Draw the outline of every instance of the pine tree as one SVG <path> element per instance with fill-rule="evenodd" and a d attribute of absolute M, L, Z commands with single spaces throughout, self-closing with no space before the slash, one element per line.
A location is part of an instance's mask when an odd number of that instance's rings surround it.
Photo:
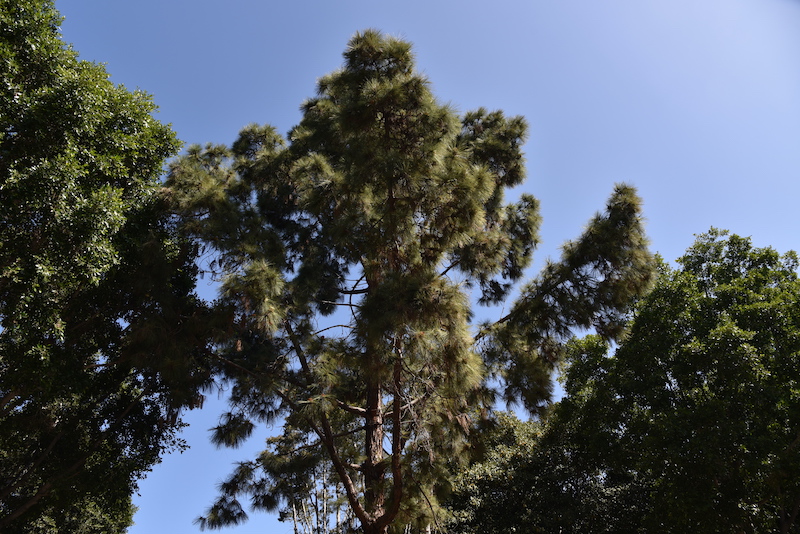
<path fill-rule="evenodd" d="M 548 265 L 537 279 L 524 288 L 509 314 L 492 324 L 474 325 L 470 297 L 485 305 L 503 303 L 531 260 L 539 224 L 538 201 L 528 194 L 507 205 L 503 191 L 522 183 L 525 175 L 522 148 L 528 129 L 524 119 L 482 109 L 460 116 L 433 96 L 429 82 L 415 70 L 410 44 L 368 30 L 351 39 L 342 69 L 320 79 L 317 96 L 302 104 L 303 119 L 285 140 L 269 126 L 247 126 L 233 146 L 194 147 L 171 167 L 168 185 L 186 234 L 193 237 L 213 259 L 208 268 L 221 278 L 219 308 L 229 310 L 230 328 L 216 343 L 220 371 L 231 384 L 231 411 L 224 415 L 214 437 L 216 443 L 235 446 L 252 433 L 255 423 L 273 423 L 286 415 L 300 447 L 315 447 L 330 459 L 352 510 L 367 534 L 387 532 L 392 523 L 436 524 L 439 494 L 447 489 L 450 471 L 465 444 L 471 414 L 494 405 L 497 383 L 508 400 L 520 400 L 534 413 L 550 398 L 552 369 L 572 328 L 596 328 L 610 339 L 617 335 L 630 297 L 640 294 L 651 281 L 651 260 L 641 226 L 639 201 L 631 187 L 617 186 L 603 215 L 598 215 L 578 240 L 565 246 L 562 261 Z M 256 463 L 222 485 L 222 496 L 199 523 L 212 529 L 246 519 L 239 497 L 248 494 L 256 508 L 275 507 L 268 494 L 271 474 Z"/>

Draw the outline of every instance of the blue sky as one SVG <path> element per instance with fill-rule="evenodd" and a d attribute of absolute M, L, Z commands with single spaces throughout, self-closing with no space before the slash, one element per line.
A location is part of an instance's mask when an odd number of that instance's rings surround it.
<path fill-rule="evenodd" d="M 781 251 L 800 248 L 797 208 L 800 188 L 800 0 L 572 0 L 466 1 L 412 0 L 400 3 L 353 0 L 279 3 L 254 0 L 140 0 L 132 3 L 103 0 L 56 0 L 56 6 L 66 18 L 61 31 L 84 59 L 105 63 L 113 81 L 151 93 L 160 107 L 159 120 L 171 123 L 184 143 L 230 143 L 242 126 L 252 122 L 271 123 L 284 133 L 300 119 L 299 104 L 314 94 L 316 79 L 338 67 L 347 41 L 358 29 L 375 28 L 413 42 L 419 69 L 428 76 L 438 97 L 463 112 L 481 106 L 528 118 L 531 134 L 527 144 L 528 180 L 521 189 L 540 198 L 544 220 L 537 264 L 558 252 L 560 243 L 577 235 L 593 213 L 602 208 L 615 182 L 633 183 L 642 195 L 652 248 L 671 261 L 712 225 L 752 237 L 757 246 L 771 245 Z M 206 438 L 222 407 L 213 397 L 203 411 L 189 413 L 186 437 L 192 449 L 169 457 L 141 484 L 134 534 L 199 532 L 191 522 L 214 499 L 214 484 L 228 473 L 232 462 L 252 456 L 265 432 L 237 451 L 215 451 Z M 230 530 L 237 533 L 291 532 L 291 526 L 259 513 L 247 524 Z"/>

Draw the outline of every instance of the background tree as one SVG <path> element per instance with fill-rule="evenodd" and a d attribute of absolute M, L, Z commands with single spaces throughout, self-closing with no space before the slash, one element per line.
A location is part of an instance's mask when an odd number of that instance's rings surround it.
<path fill-rule="evenodd" d="M 527 481 L 508 489 L 493 485 L 476 493 L 495 496 L 509 518 L 521 492 L 529 503 L 524 509 L 550 508 L 549 514 L 537 511 L 524 519 L 535 525 L 548 525 L 545 531 L 596 532 L 798 532 L 800 457 L 800 399 L 797 394 L 797 370 L 800 360 L 800 286 L 797 256 L 791 252 L 782 256 L 770 248 L 754 248 L 748 239 L 713 229 L 697 239 L 674 271 L 664 264 L 654 290 L 637 305 L 631 329 L 613 356 L 608 357 L 606 343 L 592 337 L 573 343 L 565 383 L 566 396 L 555 409 L 529 462 L 503 467 L 514 479 Z M 478 511 L 461 506 L 479 520 L 469 532 L 483 532 Z M 464 503 L 472 490 L 465 486 L 459 502 Z"/>
<path fill-rule="evenodd" d="M 539 521 L 531 522 L 532 517 L 540 519 L 531 509 L 537 507 L 541 501 L 527 491 L 531 486 L 538 489 L 539 483 L 522 478 L 551 475 L 548 470 L 531 468 L 532 461 L 538 451 L 540 435 L 540 423 L 536 421 L 521 421 L 511 412 L 499 414 L 492 424 L 476 433 L 474 438 L 473 459 L 471 465 L 461 471 L 454 481 L 453 490 L 447 501 L 451 516 L 446 532 L 455 534 L 479 532 L 490 534 L 512 532 L 548 532 Z"/>
<path fill-rule="evenodd" d="M 219 307 L 230 310 L 230 331 L 218 340 L 219 367 L 231 383 L 231 410 L 216 430 L 216 442 L 235 445 L 250 434 L 256 422 L 273 423 L 284 415 L 312 441 L 297 444 L 324 451 L 345 491 L 349 505 L 365 533 L 385 533 L 391 524 L 436 524 L 440 492 L 447 490 L 451 462 L 465 444 L 471 410 L 492 407 L 495 398 L 488 377 L 500 379 L 507 399 L 521 399 L 535 412 L 549 399 L 551 371 L 572 328 L 596 327 L 613 339 L 630 298 L 642 292 L 650 281 L 651 261 L 642 232 L 638 200 L 631 187 L 619 186 L 610 199 L 606 213 L 597 217 L 580 239 L 565 246 L 562 262 L 548 265 L 538 279 L 525 288 L 507 316 L 492 324 L 473 326 L 469 290 L 474 287 L 480 304 L 500 304 L 528 265 L 537 242 L 538 202 L 530 194 L 509 205 L 503 201 L 504 190 L 520 184 L 525 176 L 521 149 L 527 128 L 523 119 L 481 109 L 460 117 L 433 97 L 427 81 L 415 71 L 409 44 L 368 30 L 351 39 L 342 69 L 320 79 L 317 96 L 303 104 L 303 119 L 285 142 L 271 127 L 248 126 L 232 146 L 194 147 L 171 168 L 169 186 L 185 229 L 215 260 L 209 268 L 222 278 Z M 254 496 L 251 482 L 225 485 L 220 499 L 201 520 L 201 526 L 215 528 L 246 518 L 237 496 L 249 495 L 257 509 L 267 500 L 269 484 Z"/>
<path fill-rule="evenodd" d="M 198 402 L 197 388 L 208 379 L 200 361 L 202 305 L 193 295 L 195 271 L 192 246 L 175 238 L 157 193 L 164 160 L 179 146 L 171 129 L 152 118 L 155 107 L 147 95 L 112 85 L 103 66 L 81 61 L 59 38 L 60 17 L 49 0 L 0 2 L 0 291 L 0 531 L 76 532 L 75 524 L 98 526 L 94 531 L 120 532 L 129 525 L 132 513 L 130 498 L 136 479 L 158 461 L 161 452 L 176 445 L 179 408 Z"/>
<path fill-rule="evenodd" d="M 563 407 L 574 399 L 569 397 L 554 406 L 553 414 L 547 414 L 543 420 L 521 421 L 512 414 L 502 414 L 496 424 L 475 433 L 472 464 L 456 477 L 451 494 L 445 503 L 451 515 L 446 530 L 450 534 L 498 534 L 508 532 L 544 533 L 559 532 L 590 533 L 622 533 L 651 532 L 642 529 L 642 510 L 647 505 L 650 485 L 641 481 L 632 470 L 615 471 L 606 466 L 598 467 L 597 450 L 588 446 L 587 442 L 602 442 L 604 436 L 582 428 L 594 410 L 603 411 L 601 398 L 585 407 L 585 416 L 572 421 Z M 580 345 L 590 350 L 589 343 L 594 342 L 595 354 L 605 355 L 608 347 L 602 339 L 588 338 Z M 574 350 L 578 343 L 573 341 L 570 347 Z"/>

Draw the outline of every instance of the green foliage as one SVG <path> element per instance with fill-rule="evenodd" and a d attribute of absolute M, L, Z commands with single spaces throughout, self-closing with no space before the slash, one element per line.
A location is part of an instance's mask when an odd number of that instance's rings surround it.
<path fill-rule="evenodd" d="M 531 481 L 524 478 L 540 474 L 530 469 L 524 469 L 536 454 L 541 430 L 538 422 L 522 422 L 510 413 L 499 413 L 496 421 L 488 427 L 480 429 L 480 438 L 476 440 L 476 457 L 470 466 L 460 472 L 454 483 L 453 492 L 447 503 L 452 515 L 447 531 L 454 534 L 480 532 L 489 534 L 511 532 L 538 532 L 535 526 L 529 523 L 530 508 L 536 506 L 537 502 L 531 502 L 530 494 L 521 489 L 531 485 Z"/>
<path fill-rule="evenodd" d="M 369 30 L 352 38 L 341 69 L 320 79 L 317 96 L 302 104 L 303 118 L 284 141 L 270 126 L 248 126 L 232 146 L 193 147 L 171 167 L 168 187 L 184 232 L 214 259 L 207 268 L 224 281 L 217 307 L 230 313 L 230 330 L 216 340 L 221 371 L 232 384 L 232 405 L 214 436 L 217 444 L 239 444 L 257 422 L 270 423 L 288 414 L 284 438 L 299 432 L 295 445 L 329 462 L 364 532 L 385 532 L 391 524 L 433 525 L 440 519 L 440 498 L 447 493 L 453 462 L 468 443 L 469 414 L 492 408 L 498 383 L 509 400 L 522 400 L 534 411 L 549 398 L 551 373 L 571 329 L 598 326 L 611 339 L 630 299 L 646 289 L 653 269 L 641 226 L 638 200 L 631 187 L 618 186 L 605 213 L 592 221 L 585 235 L 565 247 L 565 256 L 525 289 L 510 315 L 477 331 L 472 321 L 470 289 L 477 289 L 479 303 L 502 303 L 529 264 L 538 239 L 538 202 L 530 194 L 508 205 L 503 192 L 524 180 L 523 144 L 528 127 L 523 119 L 481 109 L 460 117 L 433 97 L 427 80 L 415 70 L 409 44 Z M 252 464 L 270 484 L 231 484 L 200 524 L 213 529 L 246 519 L 236 494 L 271 503 L 268 493 L 289 503 L 289 494 L 275 489 L 273 466 Z"/>
<path fill-rule="evenodd" d="M 524 482 L 505 489 L 493 486 L 475 491 L 467 486 L 457 502 L 478 521 L 464 524 L 463 532 L 482 532 L 481 511 L 467 500 L 475 495 L 479 500 L 490 494 L 510 504 L 493 514 L 515 518 L 504 526 L 534 525 L 546 532 L 757 532 L 797 532 L 800 507 L 800 438 L 800 400 L 797 377 L 800 354 L 800 285 L 797 256 L 791 252 L 782 256 L 771 248 L 754 248 L 748 239 L 715 230 L 700 236 L 674 270 L 663 264 L 655 288 L 638 303 L 630 330 L 612 357 L 604 340 L 593 336 L 571 343 L 564 385 L 567 396 L 556 406 L 530 459 L 520 464 L 501 461 L 498 469 Z M 514 500 L 523 492 L 525 503 Z"/>
<path fill-rule="evenodd" d="M 632 187 L 619 185 L 608 201 L 606 212 L 595 216 L 580 239 L 565 243 L 560 261 L 547 263 L 538 277 L 524 288 L 507 317 L 483 330 L 487 335 L 483 349 L 488 361 L 508 381 L 504 399 L 510 403 L 520 398 L 529 412 L 536 413 L 546 406 L 552 391 L 549 378 L 553 367 L 562 357 L 565 344 L 577 329 L 592 329 L 607 341 L 617 339 L 622 333 L 628 317 L 629 304 L 649 286 L 653 274 L 651 257 L 639 218 L 640 202 Z"/>
<path fill-rule="evenodd" d="M 192 294 L 195 274 L 192 246 L 174 236 L 158 192 L 163 162 L 179 147 L 172 130 L 152 118 L 155 108 L 149 96 L 111 84 L 103 66 L 77 60 L 77 54 L 62 43 L 58 31 L 60 17 L 49 0 L 23 0 L 0 3 L 0 260 L 0 530 L 19 532 L 89 532 L 122 532 L 132 516 L 130 498 L 136 479 L 158 461 L 161 452 L 177 445 L 178 409 L 197 402 L 197 389 L 207 378 L 199 353 L 207 326 L 202 305 Z"/>
<path fill-rule="evenodd" d="M 607 443 L 608 436 L 591 426 L 593 413 L 600 417 L 605 407 L 604 399 L 595 399 L 581 408 L 581 418 L 566 407 L 574 397 L 570 396 L 556 405 L 542 420 L 520 421 L 511 415 L 500 416 L 498 425 L 477 432 L 475 450 L 479 453 L 470 466 L 456 477 L 453 490 L 446 504 L 452 516 L 445 531 L 451 534 L 498 534 L 508 532 L 542 533 L 561 532 L 588 533 L 628 533 L 641 532 L 641 511 L 647 500 L 649 486 L 642 484 L 633 472 L 616 472 L 597 465 L 597 448 Z M 608 345 L 599 337 L 591 336 L 571 343 L 566 351 L 571 354 L 581 347 L 588 359 L 604 359 Z M 570 377 L 575 367 L 573 363 L 570 368 Z"/>
<path fill-rule="evenodd" d="M 23 532 L 31 534 L 84 534 L 117 533 L 125 532 L 133 523 L 133 518 L 136 508 L 132 504 L 129 496 L 125 495 L 120 496 L 118 501 L 101 494 L 91 496 L 81 500 L 63 501 L 67 508 L 53 507 L 41 511 L 36 519 L 29 521 L 23 528 L 14 532 Z"/>
<path fill-rule="evenodd" d="M 307 431 L 302 431 L 287 421 L 282 435 L 267 439 L 267 448 L 253 461 L 240 463 L 230 477 L 219 485 L 220 497 L 205 516 L 196 520 L 202 529 L 222 523 L 236 523 L 247 518 L 240 497 L 247 496 L 252 509 L 270 512 L 278 511 L 280 521 L 292 521 L 295 533 L 339 533 L 350 532 L 357 520 L 347 508 L 347 501 L 342 485 L 336 478 L 332 464 Z M 229 434 L 232 429 L 219 427 L 215 431 L 215 437 Z"/>

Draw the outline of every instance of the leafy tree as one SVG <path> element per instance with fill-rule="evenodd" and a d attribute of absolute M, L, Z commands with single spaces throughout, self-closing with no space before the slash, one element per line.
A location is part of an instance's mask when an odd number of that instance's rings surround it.
<path fill-rule="evenodd" d="M 587 406 L 585 418 L 573 421 L 563 414 L 563 406 L 570 398 L 555 406 L 554 413 L 546 416 L 545 420 L 521 421 L 511 414 L 503 414 L 493 426 L 476 433 L 474 450 L 478 453 L 468 468 L 461 471 L 454 481 L 453 490 L 446 503 L 451 516 L 445 531 L 449 534 L 497 534 L 509 532 L 542 533 L 560 532 L 583 533 L 641 533 L 641 511 L 648 498 L 649 486 L 640 483 L 632 471 L 625 471 L 623 475 L 608 468 L 600 469 L 595 457 L 583 446 L 587 440 L 601 439 L 581 427 L 597 405 Z M 602 340 L 589 338 L 599 349 L 599 354 L 604 354 L 608 347 Z"/>
<path fill-rule="evenodd" d="M 539 499 L 533 498 L 525 489 L 538 486 L 537 482 L 523 477 L 547 475 L 550 471 L 528 468 L 537 453 L 541 429 L 538 421 L 521 421 L 511 413 L 501 413 L 489 428 L 476 429 L 475 449 L 473 463 L 459 473 L 454 482 L 453 491 L 446 503 L 452 514 L 446 531 L 454 534 L 480 532 L 488 534 L 512 532 L 550 532 L 538 529 L 542 524 L 530 522 L 532 511 L 539 503 Z"/>
<path fill-rule="evenodd" d="M 510 476 L 527 482 L 507 489 L 490 486 L 498 502 L 510 504 L 494 514 L 509 513 L 524 493 L 529 524 L 549 526 L 545 531 L 594 532 L 797 532 L 800 507 L 800 401 L 797 370 L 800 362 L 800 287 L 797 256 L 791 252 L 782 256 L 770 248 L 754 248 L 748 239 L 713 229 L 698 238 L 674 270 L 664 265 L 653 291 L 638 304 L 630 331 L 612 357 L 604 341 L 592 337 L 573 343 L 565 383 L 566 395 L 549 419 L 531 461 L 509 466 Z M 478 527 L 464 532 L 487 532 Z"/>
<path fill-rule="evenodd" d="M 132 503 L 129 495 L 122 494 L 118 496 L 92 495 L 84 499 L 68 503 L 68 509 L 52 507 L 48 509 L 44 509 L 25 525 L 14 532 L 23 532 L 31 534 L 53 534 L 62 533 L 85 534 L 114 533 L 126 532 L 129 526 L 133 525 L 133 518 L 136 508 Z"/>
<path fill-rule="evenodd" d="M 131 521 L 130 497 L 137 479 L 157 461 L 162 450 L 175 446 L 179 408 L 198 402 L 197 388 L 208 379 L 201 363 L 203 308 L 194 295 L 193 247 L 174 236 L 158 193 L 163 161 L 178 149 L 173 131 L 150 116 L 155 108 L 148 95 L 112 85 L 103 66 L 78 60 L 76 53 L 64 45 L 57 30 L 61 19 L 50 0 L 0 1 L 0 301 L 0 530 L 19 532 L 78 532 L 76 525 L 97 525 L 96 532 L 121 532 Z"/>
<path fill-rule="evenodd" d="M 318 96 L 302 104 L 303 118 L 285 140 L 269 126 L 248 126 L 232 146 L 194 147 L 171 167 L 168 185 L 185 230 L 213 259 L 208 268 L 222 281 L 218 309 L 228 309 L 231 329 L 216 343 L 220 370 L 231 383 L 231 408 L 215 431 L 215 442 L 235 446 L 250 434 L 256 423 L 272 423 L 287 415 L 290 426 L 282 437 L 329 460 L 364 533 L 384 533 L 393 525 L 436 525 L 440 494 L 447 490 L 452 462 L 465 445 L 470 413 L 494 405 L 496 383 L 508 400 L 521 400 L 532 412 L 541 409 L 551 395 L 550 374 L 572 329 L 597 327 L 608 338 L 616 337 L 629 300 L 649 286 L 652 264 L 642 232 L 638 199 L 631 187 L 617 186 L 604 213 L 592 220 L 584 236 L 565 246 L 562 261 L 549 264 L 499 321 L 482 325 L 472 324 L 471 287 L 482 304 L 501 304 L 528 265 L 537 242 L 538 201 L 528 194 L 512 205 L 503 202 L 504 191 L 524 181 L 522 147 L 527 127 L 523 119 L 481 109 L 460 117 L 433 97 L 427 80 L 415 71 L 410 44 L 369 30 L 351 39 L 342 68 L 319 81 Z M 274 507 L 270 470 L 257 469 L 245 478 L 234 477 L 222 486 L 220 499 L 199 522 L 213 529 L 247 518 L 239 497 L 247 495 L 256 509 Z"/>

